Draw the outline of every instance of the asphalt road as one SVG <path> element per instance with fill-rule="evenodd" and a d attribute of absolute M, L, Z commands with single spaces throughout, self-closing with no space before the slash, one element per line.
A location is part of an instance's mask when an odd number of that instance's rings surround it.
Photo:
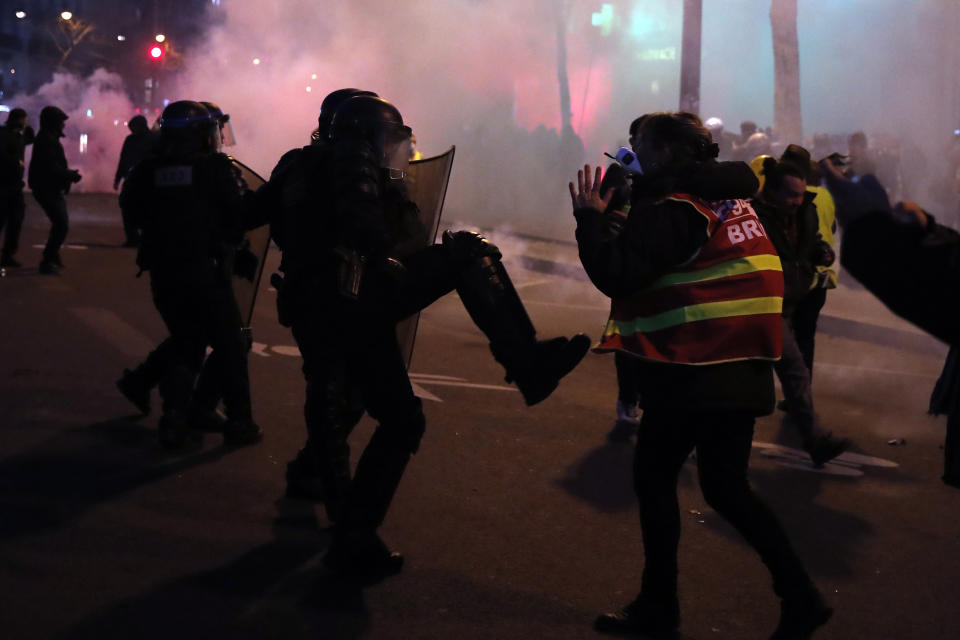
<path fill-rule="evenodd" d="M 402 574 L 360 592 L 330 580 L 319 564 L 330 537 L 322 508 L 282 498 L 284 466 L 303 442 L 303 381 L 292 336 L 275 322 L 274 293 L 264 284 L 255 314 L 251 374 L 255 415 L 267 435 L 260 445 L 227 452 L 210 436 L 202 450 L 183 456 L 167 456 L 156 443 L 157 411 L 142 420 L 113 386 L 122 369 L 137 364 L 165 333 L 150 301 L 147 278 L 136 279 L 132 250 L 125 248 L 113 196 L 70 196 L 71 228 L 61 276 L 36 274 L 47 223 L 30 197 L 20 268 L 0 280 L 0 636 L 4 638 L 402 638 L 459 639 L 600 638 L 590 627 L 595 614 L 633 599 L 642 569 L 641 538 L 630 481 L 631 443 L 610 442 L 616 387 L 612 356 L 589 355 L 546 402 L 529 409 L 508 384 L 454 293 L 424 311 L 411 370 L 428 418 L 427 433 L 399 491 L 381 534 L 407 558 Z M 960 639 L 960 492 L 940 483 L 944 420 L 924 414 L 946 348 L 895 318 L 865 292 L 845 280 L 828 298 L 818 338 L 815 390 L 818 409 L 829 428 L 856 441 L 856 450 L 819 471 L 810 468 L 778 414 L 758 420 L 751 471 L 754 487 L 782 518 L 804 560 L 837 612 L 817 639 Z M 733 530 L 704 504 L 691 460 L 679 479 L 684 531 L 680 552 L 683 631 L 694 639 L 767 639 L 779 611 L 764 567 Z M 500 236 L 515 282 L 542 337 L 585 331 L 596 337 L 605 319 L 605 299 L 582 278 L 573 246 Z M 373 425 L 365 418 L 353 436 L 355 454 L 370 435 Z"/>

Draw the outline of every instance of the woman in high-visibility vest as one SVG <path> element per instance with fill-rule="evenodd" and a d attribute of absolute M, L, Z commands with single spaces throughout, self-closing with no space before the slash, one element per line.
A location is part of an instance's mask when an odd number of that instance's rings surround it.
<path fill-rule="evenodd" d="M 746 163 L 716 163 L 717 147 L 697 116 L 686 113 L 657 113 L 645 115 L 633 147 L 642 174 L 634 177 L 630 212 L 621 235 L 610 235 L 604 212 L 611 196 L 600 192 L 600 169 L 594 177 L 588 165 L 578 176 L 578 185 L 570 184 L 577 226 L 576 234 L 582 264 L 594 284 L 612 299 L 610 316 L 599 350 L 624 352 L 640 359 L 640 392 L 645 401 L 634 461 L 634 486 L 639 500 L 645 559 L 641 590 L 636 599 L 621 610 L 599 616 L 594 627 L 603 632 L 671 637 L 678 627 L 677 566 L 680 520 L 676 484 L 680 469 L 695 447 L 703 497 L 715 510 L 734 525 L 759 554 L 772 574 L 775 592 L 782 598 L 781 618 L 773 638 L 806 638 L 833 614 L 813 584 L 775 515 L 752 493 L 747 476 L 755 417 L 772 412 L 774 401 L 772 362 L 780 357 L 783 280 L 779 258 L 747 200 L 757 189 L 757 180 Z"/>

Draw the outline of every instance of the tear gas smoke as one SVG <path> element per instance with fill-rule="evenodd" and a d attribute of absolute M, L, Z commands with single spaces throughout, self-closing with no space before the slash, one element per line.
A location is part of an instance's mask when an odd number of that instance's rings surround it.
<path fill-rule="evenodd" d="M 57 73 L 50 82 L 43 85 L 33 94 L 17 98 L 14 104 L 28 111 L 28 122 L 37 129 L 40 110 L 47 105 L 59 106 L 68 116 L 63 143 L 69 166 L 80 171 L 84 178 L 72 190 L 80 192 L 110 191 L 121 147 L 128 130 L 125 123 L 134 113 L 134 108 L 125 92 L 122 77 L 98 68 L 94 73 L 84 79 L 71 74 Z"/>
<path fill-rule="evenodd" d="M 351 86 L 374 90 L 397 105 L 417 135 L 420 149 L 429 156 L 457 144 L 458 150 L 446 206 L 448 219 L 468 220 L 485 228 L 507 223 L 521 232 L 569 240 L 574 226 L 565 185 L 583 162 L 604 163 L 601 153 L 625 144 L 629 122 L 643 112 L 675 109 L 678 101 L 682 3 L 672 0 L 614 0 L 605 4 L 565 0 L 422 0 L 393 6 L 376 0 L 317 3 L 310 0 L 287 0 L 277 3 L 232 0 L 201 42 L 184 52 L 185 67 L 156 90 L 162 98 L 213 100 L 228 111 L 240 144 L 229 151 L 261 173 L 267 175 L 284 151 L 307 143 L 322 99 L 332 89 Z M 804 127 L 807 137 L 820 130 L 844 135 L 861 128 L 873 138 L 899 138 L 914 167 L 929 159 L 916 180 L 929 183 L 960 113 L 960 84 L 951 74 L 959 58 L 951 36 L 960 26 L 960 9 L 932 0 L 918 0 L 907 9 L 900 0 L 857 0 L 844 3 L 801 3 L 798 18 Z M 765 126 L 773 122 L 773 59 L 768 0 L 704 3 L 701 101 L 703 117 L 720 116 L 732 132 L 743 119 Z M 67 151 L 85 174 L 81 190 L 107 189 L 132 109 L 110 74 L 98 72 L 84 82 L 60 74 L 36 95 L 23 100 L 35 115 L 44 102 L 60 105 L 69 113 Z M 557 20 L 563 21 L 573 129 L 578 137 L 562 136 L 558 75 Z M 82 124 L 110 132 L 103 138 L 90 133 L 91 147 L 82 159 L 74 151 Z"/>

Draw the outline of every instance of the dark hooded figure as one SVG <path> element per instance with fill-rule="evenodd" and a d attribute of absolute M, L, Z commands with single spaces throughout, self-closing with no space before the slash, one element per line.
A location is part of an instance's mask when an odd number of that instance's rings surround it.
<path fill-rule="evenodd" d="M 82 178 L 79 172 L 68 167 L 63 147 L 60 140 L 64 135 L 65 123 L 69 116 L 56 106 L 46 106 L 40 112 L 40 128 L 35 141 L 29 169 L 28 183 L 36 199 L 52 224 L 39 268 L 41 274 L 56 274 L 63 266 L 60 254 L 60 249 L 67 235 L 68 229 L 68 216 L 65 197 L 71 186 Z"/>
<path fill-rule="evenodd" d="M 141 115 L 137 115 L 130 119 L 128 126 L 131 132 L 124 141 L 118 163 L 112 188 L 116 191 L 131 169 L 152 151 L 157 141 L 157 136 L 151 132 L 145 117 Z M 136 247 L 139 243 L 139 231 L 133 222 L 132 217 L 127 211 L 121 209 L 125 239 L 124 247 Z"/>
<path fill-rule="evenodd" d="M 0 255 L 0 268 L 16 268 L 22 266 L 13 258 L 18 248 L 25 208 L 23 194 L 24 160 L 25 146 L 33 143 L 35 138 L 33 129 L 27 123 L 27 113 L 23 109 L 15 108 L 9 112 L 5 127 L 0 127 L 0 232 L 5 231 L 4 241 Z"/>

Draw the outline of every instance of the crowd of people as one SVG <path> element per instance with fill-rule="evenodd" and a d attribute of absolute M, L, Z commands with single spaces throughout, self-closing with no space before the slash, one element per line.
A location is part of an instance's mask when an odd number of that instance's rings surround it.
<path fill-rule="evenodd" d="M 844 229 L 841 258 L 848 271 L 896 312 L 950 344 L 956 344 L 955 296 L 943 296 L 924 274 L 936 273 L 950 285 L 960 274 L 960 236 L 911 201 L 891 205 L 891 193 L 859 133 L 850 137 L 847 156 L 814 139 L 814 150 L 788 143 L 775 156 L 769 133 L 743 122 L 740 136 L 729 135 L 718 121 L 680 112 L 643 114 L 629 125 L 629 147 L 605 173 L 586 164 L 570 187 L 580 260 L 592 283 L 611 300 L 610 318 L 595 351 L 616 353 L 618 438 L 636 437 L 633 486 L 639 501 L 645 558 L 640 594 L 625 608 L 597 618 L 597 631 L 655 638 L 674 638 L 680 623 L 676 557 L 681 530 L 676 479 L 693 449 L 706 501 L 741 533 L 769 568 L 782 613 L 773 640 L 809 638 L 832 614 L 772 510 L 752 492 L 747 473 L 755 419 L 775 411 L 774 372 L 786 396 L 780 404 L 814 465 L 825 465 L 851 445 L 820 425 L 811 390 L 817 317 L 837 279 L 835 240 L 838 222 Z M 323 563 L 333 573 L 368 583 L 401 571 L 403 560 L 378 535 L 402 476 L 425 431 L 425 416 L 410 384 L 395 325 L 455 289 L 473 322 L 488 338 L 491 353 L 529 406 L 544 401 L 590 349 L 587 335 L 539 339 L 495 245 L 478 233 L 450 230 L 434 245 L 403 180 L 413 153 L 412 132 L 395 106 L 372 91 L 350 88 L 327 95 L 308 144 L 282 156 L 265 184 L 252 190 L 222 147 L 229 117 L 213 102 L 182 100 L 167 105 L 154 133 L 143 117 L 132 118 L 115 177 L 127 246 L 137 247 L 137 266 L 149 274 L 152 299 L 170 334 L 140 365 L 122 375 L 117 388 L 145 415 L 155 386 L 162 397 L 159 442 L 170 451 L 191 450 L 210 432 L 221 433 L 226 446 L 252 445 L 263 437 L 251 408 L 247 339 L 233 285 L 245 232 L 267 225 L 283 257 L 276 277 L 278 321 L 290 329 L 304 359 L 306 442 L 286 471 L 287 495 L 322 503 L 335 532 Z M 54 275 L 63 266 L 58 253 L 68 230 L 65 194 L 81 175 L 67 166 L 60 140 L 67 114 L 48 105 L 35 137 L 23 110 L 13 109 L 0 133 L 3 266 L 14 269 L 23 211 L 24 148 L 35 145 L 27 182 L 52 225 L 39 272 Z M 953 349 L 932 399 L 930 411 L 949 415 L 943 482 L 960 487 L 960 355 Z M 351 470 L 348 437 L 365 411 L 379 424 Z M 345 345 L 342 334 L 364 336 Z"/>

